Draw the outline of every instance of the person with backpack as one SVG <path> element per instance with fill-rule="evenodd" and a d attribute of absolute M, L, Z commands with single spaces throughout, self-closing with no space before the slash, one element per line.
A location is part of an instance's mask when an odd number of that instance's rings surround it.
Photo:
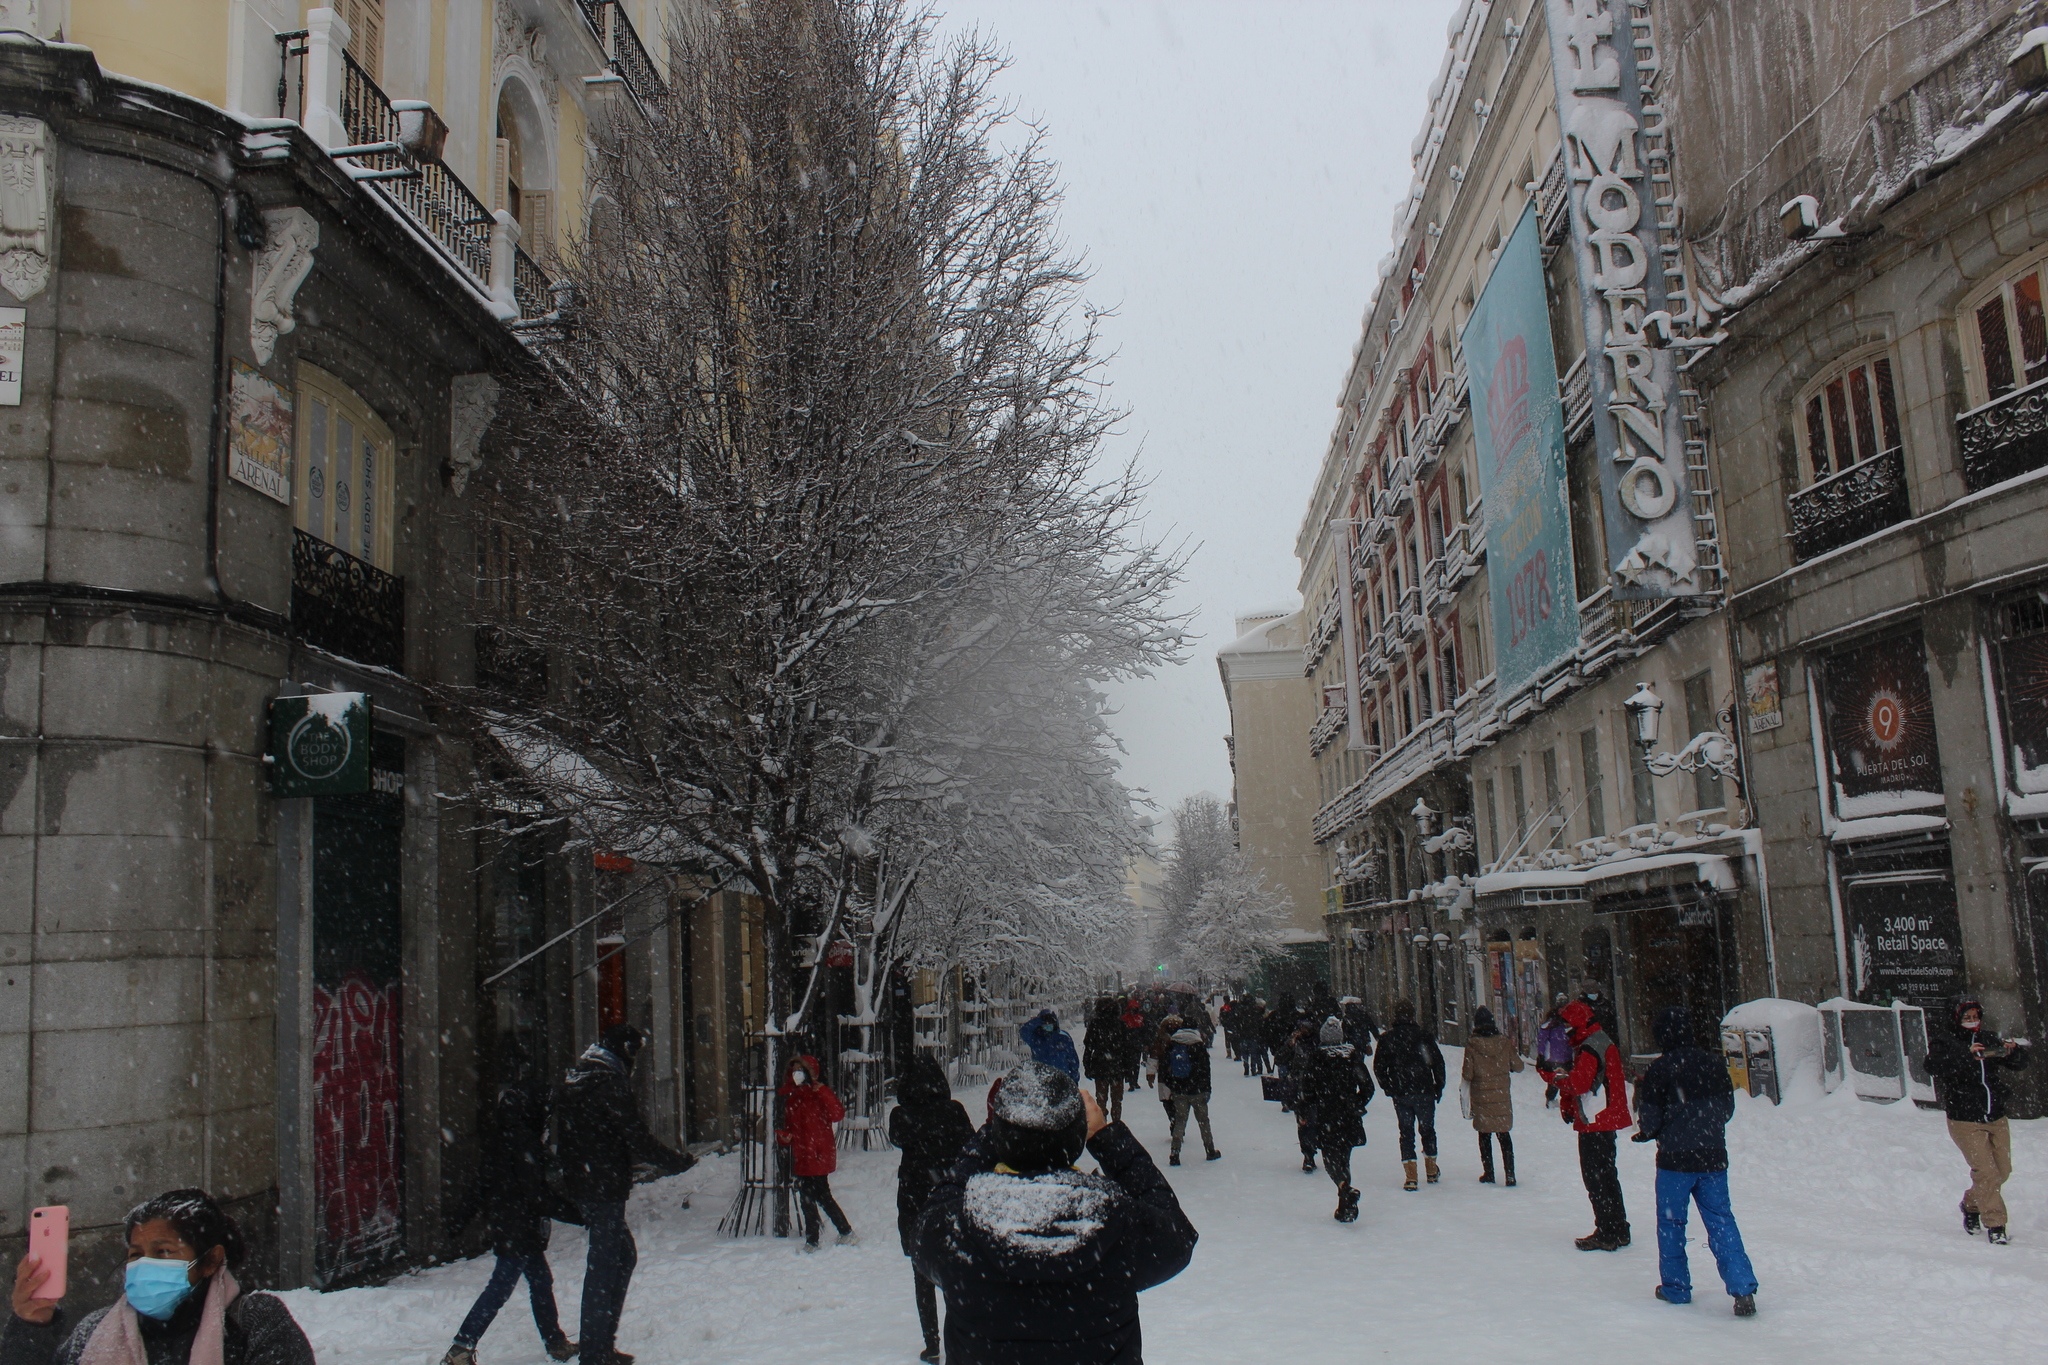
<path fill-rule="evenodd" d="M 1141 1089 L 1139 1081 L 1145 1066 L 1145 1050 L 1148 1039 L 1148 1026 L 1141 999 L 1134 991 L 1124 1002 L 1120 1019 L 1123 1029 L 1123 1077 L 1129 1091 L 1135 1094 Z"/>
<path fill-rule="evenodd" d="M 1505 1186 L 1516 1186 L 1514 1155 L 1511 1133 L 1513 1114 L 1511 1075 L 1523 1071 L 1523 1061 L 1513 1039 L 1501 1034 L 1491 1010 L 1482 1006 L 1473 1012 L 1473 1024 L 1461 1065 L 1461 1076 L 1468 1089 L 1471 1121 L 1477 1136 L 1482 1163 L 1481 1183 L 1496 1183 L 1492 1143 L 1498 1137 Z"/>
<path fill-rule="evenodd" d="M 2007 1075 L 2026 1066 L 2028 1054 L 2024 1040 L 2002 1040 L 1986 1026 L 1980 1001 L 1965 996 L 1951 1008 L 1948 1028 L 1931 1030 L 1925 1065 L 1934 1079 L 1952 1140 L 1967 1159 L 1973 1182 L 1960 1203 L 1965 1232 L 1973 1236 L 1982 1226 L 1992 1244 L 2008 1245 L 2007 1212 L 2001 1191 L 2012 1169 L 2006 1092 Z"/>
<path fill-rule="evenodd" d="M 916 1227 L 936 1187 L 976 1131 L 970 1116 L 953 1096 L 944 1069 L 936 1059 L 923 1053 L 914 1058 L 897 1087 L 897 1102 L 890 1112 L 888 1132 L 891 1143 L 901 1151 L 897 1189 L 899 1231 L 905 1255 L 914 1257 Z M 913 1263 L 916 1300 L 924 1345 L 920 1361 L 939 1362 L 941 1345 L 936 1286 Z"/>
<path fill-rule="evenodd" d="M 1577 1131 L 1582 1177 L 1595 1217 L 1595 1231 L 1574 1241 L 1584 1251 L 1613 1251 L 1630 1245 L 1630 1231 L 1617 1165 L 1617 1132 L 1632 1125 L 1621 1049 L 1596 1019 L 1593 1008 L 1580 999 L 1564 1006 L 1559 1016 L 1568 1027 L 1574 1055 L 1569 1071 L 1540 1070 L 1547 1082 L 1554 1077 L 1559 1092 L 1561 1117 Z"/>
<path fill-rule="evenodd" d="M 1697 1202 L 1708 1242 L 1737 1317 L 1754 1316 L 1757 1281 L 1734 1219 L 1730 1202 L 1725 1127 L 1736 1111 L 1732 1082 L 1723 1058 L 1702 1048 L 1693 1037 L 1689 1010 L 1677 1005 L 1662 1011 L 1652 1030 L 1663 1051 L 1644 1076 L 1637 1092 L 1638 1131 L 1632 1141 L 1658 1143 L 1656 1188 L 1660 1281 L 1654 1295 L 1672 1304 L 1690 1303 L 1692 1288 L 1685 1246 L 1689 1207 Z"/>
<path fill-rule="evenodd" d="M 1195 1115 L 1208 1161 L 1219 1159 L 1221 1154 L 1214 1144 L 1208 1107 L 1211 1096 L 1211 1059 L 1203 1035 L 1192 1026 L 1181 1026 L 1170 1035 L 1161 1058 L 1159 1084 L 1161 1095 L 1166 1096 L 1170 1117 L 1170 1145 L 1169 1166 L 1179 1166 L 1181 1149 L 1190 1112 Z"/>
<path fill-rule="evenodd" d="M 1360 1194 L 1351 1181 L 1351 1150 L 1367 1142 L 1362 1123 L 1363 1115 L 1376 1089 L 1353 1043 L 1347 1040 L 1342 1021 L 1334 1015 L 1326 1019 L 1318 1033 L 1318 1048 L 1304 1066 L 1301 1078 L 1301 1107 L 1314 1115 L 1313 1126 L 1324 1169 L 1338 1188 L 1338 1202 L 1333 1218 L 1348 1224 L 1357 1220 Z"/>
<path fill-rule="evenodd" d="M 1414 1003 L 1404 999 L 1395 1001 L 1391 1009 L 1392 1025 L 1381 1035 L 1373 1066 L 1380 1088 L 1394 1101 L 1405 1180 L 1404 1191 L 1417 1191 L 1417 1136 L 1419 1131 L 1428 1184 L 1440 1183 L 1434 1113 L 1446 1083 L 1446 1066 L 1436 1039 L 1417 1023 Z"/>

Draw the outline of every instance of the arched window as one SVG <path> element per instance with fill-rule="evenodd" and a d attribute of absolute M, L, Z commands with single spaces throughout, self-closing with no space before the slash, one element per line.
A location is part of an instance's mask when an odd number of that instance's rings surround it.
<path fill-rule="evenodd" d="M 1960 320 L 1971 385 L 1971 406 L 1979 405 L 2048 377 L 2048 313 L 2044 313 L 2044 294 L 2048 294 L 2048 255 L 2039 254 L 1966 303 Z"/>
<path fill-rule="evenodd" d="M 1895 450 L 1901 443 L 1900 421 L 1895 393 L 1893 365 L 1888 350 L 1879 348 L 1859 354 L 1831 369 L 1804 391 L 1799 402 L 1807 482 L 1817 482 L 1880 454 Z"/>
<path fill-rule="evenodd" d="M 508 210 L 521 227 L 520 246 L 538 259 L 551 254 L 554 228 L 552 196 L 547 169 L 546 126 L 525 85 L 509 78 L 501 85 L 496 112 L 492 208 Z"/>
<path fill-rule="evenodd" d="M 390 431 L 360 398 L 331 374 L 304 363 L 298 366 L 298 458 L 294 472 L 294 520 L 299 529 L 387 572 L 392 568 L 391 512 L 394 486 L 394 444 Z"/>

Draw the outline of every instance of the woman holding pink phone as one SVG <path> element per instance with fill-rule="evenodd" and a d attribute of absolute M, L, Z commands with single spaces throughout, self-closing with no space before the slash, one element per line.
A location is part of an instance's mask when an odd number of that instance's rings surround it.
<path fill-rule="evenodd" d="M 122 1298 L 73 1322 L 61 1306 L 63 1266 L 44 1263 L 62 1243 L 46 1238 L 32 1240 L 32 1253 L 41 1243 L 45 1256 L 26 1255 L 15 1271 L 11 1314 L 0 1334 L 0 1365 L 315 1365 L 311 1345 L 281 1300 L 267 1293 L 242 1293 L 231 1271 L 241 1262 L 245 1243 L 239 1227 L 204 1190 L 184 1189 L 161 1194 L 130 1211 L 125 1221 L 129 1254 Z"/>

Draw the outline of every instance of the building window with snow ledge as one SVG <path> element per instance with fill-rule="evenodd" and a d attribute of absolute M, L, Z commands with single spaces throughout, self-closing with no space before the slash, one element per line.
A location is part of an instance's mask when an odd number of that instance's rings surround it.
<path fill-rule="evenodd" d="M 2048 252 L 2043 252 L 1965 300 L 1958 319 L 1971 407 L 1957 419 L 1965 483 L 1972 492 L 2048 464 L 2048 316 L 2044 316 L 2044 292 L 2048 292 Z"/>
<path fill-rule="evenodd" d="M 1802 392 L 1795 407 L 1803 486 L 1788 498 L 1791 537 L 1797 558 L 1804 559 L 1832 550 L 1904 520 L 1910 516 L 1893 363 L 1887 347 L 1863 351 L 1829 369 Z"/>

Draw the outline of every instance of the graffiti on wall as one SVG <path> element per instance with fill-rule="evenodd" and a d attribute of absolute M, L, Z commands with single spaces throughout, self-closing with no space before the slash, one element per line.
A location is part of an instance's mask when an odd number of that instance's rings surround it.
<path fill-rule="evenodd" d="M 348 972 L 337 986 L 315 986 L 314 1127 L 315 1188 L 322 1232 L 320 1259 L 323 1277 L 334 1278 L 386 1259 L 398 1251 L 402 1233 L 400 986 L 396 980 L 378 985 L 362 972 Z"/>

